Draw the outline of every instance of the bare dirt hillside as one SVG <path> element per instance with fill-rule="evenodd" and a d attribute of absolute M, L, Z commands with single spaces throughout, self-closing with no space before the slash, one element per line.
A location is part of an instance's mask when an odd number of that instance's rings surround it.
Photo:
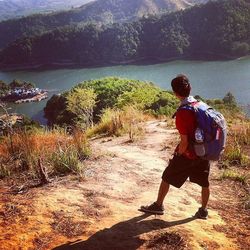
<path fill-rule="evenodd" d="M 175 130 L 167 128 L 165 122 L 151 121 L 145 124 L 145 136 L 133 143 L 128 142 L 127 137 L 97 139 L 92 141 L 92 147 L 97 153 L 95 158 L 86 162 L 87 167 L 84 181 L 75 176 L 60 177 L 48 185 L 41 187 L 29 189 L 22 188 L 22 192 L 10 193 L 11 187 L 2 181 L 0 188 L 0 250 L 23 249 L 70 249 L 88 249 L 92 250 L 129 249 L 220 249 L 249 249 L 250 243 L 250 221 L 248 211 L 243 209 L 239 200 L 241 189 L 233 183 L 217 181 L 218 171 L 216 166 L 212 166 L 211 185 L 212 192 L 209 207 L 209 220 L 198 220 L 193 217 L 199 206 L 200 194 L 200 188 L 194 184 L 188 182 L 180 189 L 171 188 L 165 203 L 166 214 L 162 216 L 154 216 L 141 213 L 137 209 L 142 205 L 149 204 L 155 200 L 162 173 L 178 140 Z"/>

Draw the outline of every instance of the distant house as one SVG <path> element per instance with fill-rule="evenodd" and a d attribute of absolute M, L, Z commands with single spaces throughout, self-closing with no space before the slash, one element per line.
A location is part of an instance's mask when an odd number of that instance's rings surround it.
<path fill-rule="evenodd" d="M 47 92 L 38 88 L 29 88 L 29 89 L 22 87 L 17 87 L 19 88 L 15 88 L 9 91 L 6 95 L 1 98 L 3 101 L 12 102 L 16 102 L 21 100 L 30 99 L 31 99 L 39 95 L 44 94 L 46 95 Z"/>

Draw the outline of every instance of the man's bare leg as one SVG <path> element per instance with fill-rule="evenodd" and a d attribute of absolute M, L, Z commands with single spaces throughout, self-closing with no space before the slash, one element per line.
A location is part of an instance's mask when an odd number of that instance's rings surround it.
<path fill-rule="evenodd" d="M 162 180 L 159 188 L 157 202 L 156 200 L 157 205 L 162 206 L 164 199 L 167 194 L 169 190 L 169 186 L 170 186 L 168 183 L 163 180 Z"/>
<path fill-rule="evenodd" d="M 202 187 L 201 195 L 202 203 L 202 208 L 205 209 L 206 209 L 207 204 L 209 199 L 210 194 L 210 190 L 209 187 Z"/>
<path fill-rule="evenodd" d="M 150 205 L 144 206 L 140 206 L 142 207 L 138 210 L 140 211 L 152 214 L 163 215 L 164 213 L 164 207 L 162 205 L 165 197 L 168 192 L 169 188 L 169 184 L 166 182 L 162 180 L 159 188 L 158 193 L 157 201 L 153 203 Z"/>

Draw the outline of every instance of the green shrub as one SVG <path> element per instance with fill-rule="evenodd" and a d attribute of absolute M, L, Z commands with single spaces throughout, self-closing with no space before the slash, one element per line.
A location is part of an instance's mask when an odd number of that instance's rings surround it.
<path fill-rule="evenodd" d="M 132 105 L 142 110 L 147 110 L 155 114 L 160 114 L 159 111 L 162 107 L 161 113 L 164 112 L 164 107 L 176 108 L 178 102 L 172 93 L 163 90 L 152 83 L 114 77 L 108 77 L 100 79 L 84 81 L 65 93 L 53 96 L 48 102 L 44 110 L 45 112 L 45 116 L 48 120 L 50 125 L 56 124 L 60 125 L 72 125 L 72 121 L 79 119 L 79 115 L 75 112 L 73 113 L 71 109 L 67 109 L 67 101 L 68 97 L 72 96 L 76 91 L 80 92 L 81 91 L 93 90 L 95 95 L 95 105 L 93 108 L 93 118 L 94 122 L 98 122 L 104 110 L 108 109 L 121 108 L 128 105 Z M 170 114 L 167 110 L 166 115 Z M 85 110 L 83 106 L 81 110 Z"/>
<path fill-rule="evenodd" d="M 67 110 L 72 113 L 76 116 L 75 123 L 79 126 L 85 129 L 91 126 L 93 126 L 93 110 L 96 104 L 96 95 L 93 89 L 88 89 L 74 88 L 74 91 L 71 91 L 67 96 Z"/>

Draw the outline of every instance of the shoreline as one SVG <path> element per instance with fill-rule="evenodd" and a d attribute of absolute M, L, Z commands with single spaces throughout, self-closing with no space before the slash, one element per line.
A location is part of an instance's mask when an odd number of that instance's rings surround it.
<path fill-rule="evenodd" d="M 14 100 L 16 101 L 5 99 L 7 100 L 1 100 L 5 97 L 2 97 L 1 96 L 0 101 L 3 101 L 7 103 L 19 104 L 23 103 L 38 102 L 42 101 L 43 100 L 48 98 L 48 92 L 44 92 L 39 94 L 38 94 L 30 98 L 21 98 L 17 100 Z"/>
<path fill-rule="evenodd" d="M 124 65 L 153 65 L 162 63 L 166 63 L 174 61 L 182 60 L 187 61 L 220 61 L 241 60 L 250 57 L 250 55 L 239 57 L 235 57 L 223 55 L 213 54 L 208 53 L 207 56 L 202 55 L 190 56 L 191 55 L 173 57 L 169 58 L 141 57 L 142 58 L 120 61 L 114 61 L 114 60 L 107 62 L 85 63 L 76 63 L 72 61 L 70 62 L 55 62 L 31 64 L 15 65 L 8 65 L 0 64 L 0 71 L 4 72 L 23 71 L 27 70 L 28 71 L 41 71 L 45 70 L 68 69 L 78 69 L 89 68 L 110 67 Z"/>
<path fill-rule="evenodd" d="M 26 103 L 35 102 L 39 102 L 43 100 L 48 98 L 48 93 L 46 92 L 39 94 L 31 98 L 21 99 L 14 102 L 15 104 Z"/>

